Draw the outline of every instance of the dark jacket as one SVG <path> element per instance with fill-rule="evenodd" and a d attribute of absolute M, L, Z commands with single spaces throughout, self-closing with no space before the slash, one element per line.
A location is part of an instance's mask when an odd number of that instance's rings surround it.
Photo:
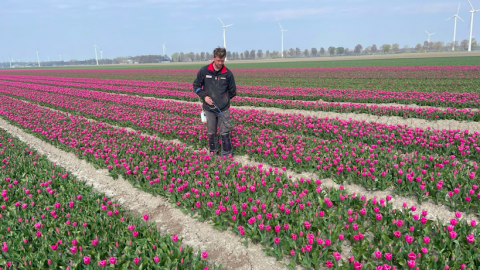
<path fill-rule="evenodd" d="M 236 96 L 236 86 L 233 74 L 231 71 L 224 66 L 220 71 L 214 71 L 213 62 L 201 68 L 198 73 L 193 85 L 194 92 L 203 100 L 203 106 L 204 110 L 208 110 L 214 112 L 219 112 L 214 106 L 209 105 L 204 101 L 207 96 L 211 97 L 215 104 L 223 111 L 227 110 L 230 106 L 230 99 Z"/>

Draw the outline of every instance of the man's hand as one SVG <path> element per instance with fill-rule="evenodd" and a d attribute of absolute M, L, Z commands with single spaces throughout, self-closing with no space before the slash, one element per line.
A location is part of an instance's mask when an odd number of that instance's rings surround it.
<path fill-rule="evenodd" d="M 213 100 L 208 96 L 205 98 L 205 102 L 210 105 L 213 105 Z"/>

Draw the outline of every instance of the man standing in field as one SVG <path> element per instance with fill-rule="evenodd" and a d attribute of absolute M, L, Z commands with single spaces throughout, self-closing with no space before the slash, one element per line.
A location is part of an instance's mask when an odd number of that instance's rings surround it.
<path fill-rule="evenodd" d="M 232 154 L 232 146 L 230 134 L 232 127 L 229 110 L 230 106 L 230 99 L 236 96 L 236 86 L 233 74 L 230 70 L 225 67 L 224 63 L 226 56 L 226 48 L 217 47 L 213 52 L 213 60 L 210 64 L 205 66 L 200 69 L 193 84 L 193 88 L 195 92 L 203 101 L 203 109 L 206 115 L 207 121 L 207 128 L 210 152 L 211 155 L 219 153 L 219 147 L 217 133 L 217 126 L 221 137 L 222 144 L 221 157 L 227 157 Z"/>

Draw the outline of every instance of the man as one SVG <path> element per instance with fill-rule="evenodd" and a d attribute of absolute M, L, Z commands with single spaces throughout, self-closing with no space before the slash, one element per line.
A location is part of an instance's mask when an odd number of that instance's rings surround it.
<path fill-rule="evenodd" d="M 230 104 L 230 99 L 236 96 L 236 87 L 234 77 L 231 71 L 225 67 L 224 63 L 226 56 L 226 48 L 217 47 L 213 52 L 213 60 L 210 64 L 205 66 L 200 69 L 193 84 L 193 88 L 195 92 L 203 101 L 203 109 L 206 115 L 207 121 L 207 128 L 210 152 L 211 155 L 219 153 L 219 149 L 217 133 L 217 126 L 221 136 L 222 145 L 221 157 L 227 157 L 232 155 L 232 146 L 230 134 L 232 127 L 229 110 Z"/>

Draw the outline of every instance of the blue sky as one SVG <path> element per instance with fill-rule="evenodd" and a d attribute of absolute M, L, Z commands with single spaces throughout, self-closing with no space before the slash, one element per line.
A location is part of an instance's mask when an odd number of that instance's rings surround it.
<path fill-rule="evenodd" d="M 22 61 L 36 61 L 36 50 L 38 49 L 41 61 L 46 61 L 48 56 L 53 60 L 58 60 L 61 54 L 63 60 L 94 58 L 94 41 L 103 51 L 104 57 L 129 56 L 145 54 L 162 54 L 162 43 L 166 41 L 166 53 L 212 51 L 215 46 L 223 45 L 222 29 L 219 17 L 227 24 L 234 24 L 226 30 L 227 50 L 240 52 L 256 49 L 280 51 L 281 37 L 278 21 L 289 31 L 284 33 L 284 48 L 323 48 L 343 46 L 351 49 L 360 42 L 363 46 L 399 43 L 401 47 L 408 45 L 412 47 L 426 40 L 425 30 L 437 33 L 431 37 L 431 41 L 451 42 L 453 35 L 453 20 L 445 20 L 456 13 L 459 1 L 437 0 L 405 0 L 401 1 L 355 0 L 332 1 L 316 0 L 205 1 L 193 0 L 182 1 L 162 0 L 0 0 L 0 61 L 5 62 L 11 56 Z M 468 27 L 470 19 L 469 6 L 467 0 L 462 0 L 459 15 L 465 22 L 457 21 L 457 40 L 466 39 L 469 33 Z M 472 35 L 480 36 L 480 13 L 476 13 Z M 480 9 L 480 0 L 471 0 L 476 9 Z"/>

